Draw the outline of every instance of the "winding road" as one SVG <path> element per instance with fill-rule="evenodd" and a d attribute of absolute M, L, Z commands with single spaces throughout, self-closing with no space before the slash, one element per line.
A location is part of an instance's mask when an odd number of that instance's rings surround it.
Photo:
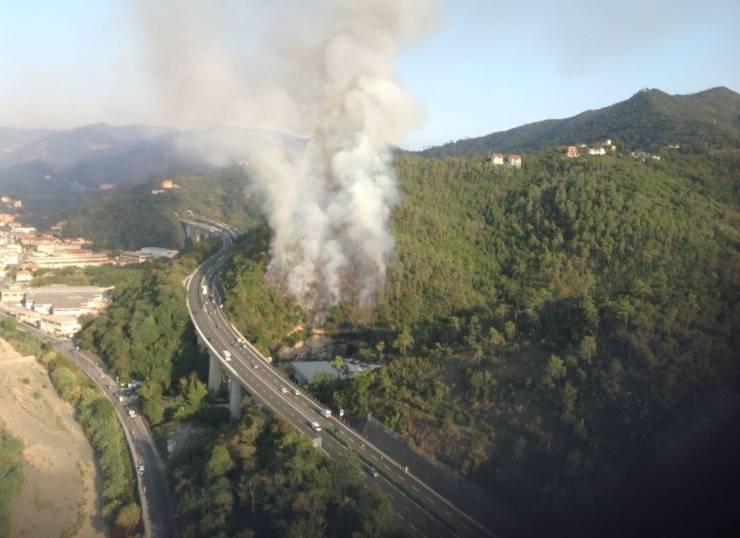
<path fill-rule="evenodd" d="M 112 403 L 125 434 L 132 460 L 135 465 L 144 464 L 144 473 L 140 475 L 137 471 L 138 488 L 145 534 L 149 538 L 167 538 L 176 536 L 174 521 L 174 504 L 171 497 L 168 482 L 166 465 L 161 458 L 148 425 L 142 416 L 129 417 L 127 410 L 129 402 L 119 402 L 117 394 L 119 390 L 117 382 L 100 359 L 91 353 L 77 349 L 70 340 L 53 337 L 31 326 L 18 324 L 18 330 L 31 332 L 40 338 L 52 344 L 56 351 L 72 360 L 102 391 Z"/>
<path fill-rule="evenodd" d="M 433 490 L 410 470 L 400 465 L 343 422 L 334 417 L 325 418 L 321 412 L 324 406 L 304 394 L 286 378 L 284 373 L 277 369 L 233 327 L 219 306 L 222 300 L 219 291 L 223 288 L 218 281 L 218 269 L 231 254 L 236 236 L 235 232 L 224 224 L 198 220 L 205 229 L 219 232 L 223 241 L 221 248 L 193 272 L 186 281 L 188 310 L 200 340 L 206 344 L 212 357 L 217 357 L 222 368 L 252 396 L 289 423 L 297 430 L 309 436 L 329 458 L 336 459 L 350 451 L 356 453 L 366 466 L 368 483 L 387 495 L 395 512 L 397 525 L 413 536 L 438 537 L 490 537 L 495 535 L 452 502 Z M 202 292 L 201 282 L 207 284 L 208 292 L 216 294 L 213 299 Z M 318 423 L 322 431 L 315 431 L 311 423 Z M 378 473 L 369 471 L 371 465 Z M 230 357 L 226 360 L 225 350 Z"/>

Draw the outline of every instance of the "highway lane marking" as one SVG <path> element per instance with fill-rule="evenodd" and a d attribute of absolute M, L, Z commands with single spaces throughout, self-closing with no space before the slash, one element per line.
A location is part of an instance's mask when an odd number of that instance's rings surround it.
<path fill-rule="evenodd" d="M 266 388 L 268 392 L 272 392 L 276 395 L 278 399 L 284 399 L 272 384 L 277 377 L 270 367 L 266 366 L 266 373 L 264 376 L 254 373 L 254 378 Z M 358 438 L 358 433 L 348 427 L 334 418 L 328 422 L 334 422 L 339 424 L 339 431 L 346 431 Z M 326 432 L 320 436 L 333 444 L 337 444 L 340 451 L 343 449 L 347 451 L 347 447 L 340 444 L 331 436 Z M 236 377 L 250 389 L 252 388 L 243 378 L 243 373 L 241 374 L 232 367 L 225 365 L 228 369 L 232 371 Z M 410 500 L 415 505 L 428 515 L 431 516 L 431 515 L 426 509 L 413 499 L 399 489 L 399 492 Z M 470 517 L 455 507 L 448 501 L 435 492 L 431 491 L 444 502 L 452 507 L 462 515 L 467 518 Z M 307 417 L 303 411 L 285 399 L 286 403 L 296 410 L 299 414 L 311 422 L 312 418 Z M 217 342 L 223 342 L 224 336 L 222 335 L 220 330 L 216 330 L 216 328 L 212 328 L 216 338 L 214 340 Z M 214 321 L 206 310 L 205 315 L 206 325 L 218 323 L 218 319 L 214 323 Z M 214 311 L 219 313 L 215 314 L 215 318 L 222 318 L 225 320 L 223 313 L 220 309 Z M 381 459 L 383 459 L 384 454 L 371 444 L 370 446 L 377 454 L 381 454 Z M 217 275 L 211 272 L 210 276 L 211 282 L 216 282 Z M 259 358 L 259 354 L 250 349 L 248 354 L 249 356 L 254 355 Z M 206 342 L 216 353 L 220 358 L 220 354 L 215 350 L 206 337 Z M 238 362 L 245 366 L 244 359 L 242 359 L 241 355 L 238 355 Z M 401 480 L 406 481 L 406 476 L 400 475 Z M 432 490 L 427 485 L 422 483 L 427 490 Z M 285 381 L 280 377 L 280 382 L 285 384 Z M 368 454 L 372 453 L 369 449 L 365 449 Z M 397 489 L 399 488 L 392 483 L 392 487 Z M 313 403 L 308 397 L 304 397 L 310 402 Z M 222 256 L 219 256 L 218 260 L 219 263 Z M 225 322 L 225 326 L 228 327 L 228 323 Z M 390 470 L 390 468 L 386 465 L 386 469 Z M 418 488 L 414 487 L 414 489 L 418 492 Z M 316 411 L 312 409 L 307 412 Z M 305 429 L 305 424 L 301 426 Z M 434 515 L 431 520 L 435 520 Z M 219 296 L 218 290 L 215 290 Z M 427 501 L 429 498 L 427 495 L 426 497 Z M 256 395 L 256 391 L 252 391 Z M 220 329 L 220 324 L 217 328 Z M 321 449 L 326 453 L 326 450 Z M 448 511 L 445 512 L 449 515 Z"/>
<path fill-rule="evenodd" d="M 292 401 L 291 401 L 277 389 L 261 377 L 258 372 L 253 372 L 254 378 L 265 386 L 268 392 L 266 399 L 269 398 L 278 402 L 285 402 L 309 422 L 314 419 L 306 415 L 299 409 L 295 407 Z M 217 336 L 214 340 L 222 345 L 227 345 L 222 337 L 216 327 L 212 327 L 213 332 Z M 238 352 L 234 357 L 249 373 L 251 371 L 244 360 Z M 232 366 L 230 369 L 234 371 L 239 379 L 245 384 L 249 386 L 243 379 L 243 376 L 238 374 Z M 210 316 L 205 315 L 206 319 L 213 325 L 213 321 Z M 251 392 L 257 395 L 257 392 L 250 388 Z M 327 438 L 332 438 L 327 433 Z M 222 355 L 216 351 L 217 355 Z M 223 365 L 225 361 L 221 361 Z M 271 404 L 275 405 L 274 401 Z"/>
<path fill-rule="evenodd" d="M 263 385 L 268 390 L 268 394 L 272 393 L 272 399 L 276 397 L 280 400 L 284 400 L 289 405 L 295 409 L 299 414 L 305 418 L 308 418 L 309 422 L 312 421 L 301 410 L 296 408 L 293 402 L 284 397 L 275 387 L 261 376 L 253 371 L 254 378 Z M 405 497 L 421 510 L 421 513 L 434 520 L 434 516 L 423 507 L 417 502 L 395 486 L 392 483 L 388 482 L 393 488 L 398 490 L 399 493 Z M 340 451 L 343 450 L 347 450 L 347 448 L 337 442 L 332 436 L 326 433 L 320 437 L 334 443 Z M 252 371 L 246 366 L 245 359 L 241 358 L 241 354 L 236 354 L 237 361 L 249 372 Z M 223 338 L 218 331 L 213 328 L 214 331 L 216 343 L 223 343 Z M 254 393 L 256 392 L 242 379 L 242 382 Z M 213 320 L 209 316 L 206 316 L 207 320 L 213 324 Z M 236 371 L 232 366 L 226 365 L 228 369 Z M 321 449 L 325 454 L 329 455 L 322 445 Z M 307 428 L 302 424 L 303 428 L 299 427 L 299 431 Z M 403 510 L 409 511 L 408 507 L 403 506 Z M 237 378 L 242 378 L 237 372 Z M 405 476 L 401 475 L 401 479 L 405 479 Z M 313 408 L 313 405 L 307 404 L 312 408 Z M 343 424 L 339 424 L 343 427 L 346 428 Z M 386 468 L 391 469 L 386 466 Z M 377 449 L 375 449 L 378 453 Z"/>

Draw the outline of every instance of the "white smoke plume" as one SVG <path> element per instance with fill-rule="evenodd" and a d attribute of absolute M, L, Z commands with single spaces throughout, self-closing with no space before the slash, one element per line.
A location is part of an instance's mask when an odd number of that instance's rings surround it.
<path fill-rule="evenodd" d="M 349 295 L 368 305 L 382 283 L 395 242 L 388 229 L 390 214 L 399 197 L 391 162 L 391 146 L 402 143 L 405 133 L 420 124 L 422 114 L 395 74 L 394 64 L 401 47 L 416 37 L 431 23 L 431 5 L 423 0 L 319 0 L 311 2 L 281 2 L 279 8 L 265 8 L 255 1 L 213 9 L 213 2 L 139 1 L 134 20 L 153 62 L 156 87 L 168 119 L 177 118 L 181 127 L 237 126 L 279 134 L 250 138 L 249 144 L 223 134 L 193 148 L 216 160 L 247 159 L 254 188 L 260 193 L 273 236 L 269 274 L 310 311 L 323 311 Z M 305 143 L 288 143 L 285 134 L 301 138 Z"/>

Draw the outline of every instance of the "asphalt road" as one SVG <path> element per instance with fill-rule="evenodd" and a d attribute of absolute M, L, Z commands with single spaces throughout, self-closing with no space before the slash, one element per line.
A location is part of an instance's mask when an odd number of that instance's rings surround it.
<path fill-rule="evenodd" d="M 144 464 L 144 473 L 140 476 L 137 469 L 138 490 L 142 508 L 142 516 L 146 536 L 154 538 L 168 538 L 176 535 L 173 516 L 173 504 L 169 491 L 166 466 L 161 459 L 147 424 L 135 405 L 137 416 L 133 418 L 129 417 L 127 410 L 132 405 L 128 402 L 119 402 L 117 393 L 121 389 L 99 358 L 85 351 L 77 350 L 71 341 L 52 337 L 33 327 L 19 324 L 19 330 L 32 332 L 53 345 L 55 350 L 71 359 L 99 387 L 112 403 L 124 431 L 132 458 L 137 468 L 139 464 Z"/>
<path fill-rule="evenodd" d="M 413 536 L 446 537 L 481 537 L 494 535 L 459 508 L 433 490 L 413 474 L 413 469 L 405 469 L 357 433 L 335 417 L 326 418 L 321 415 L 322 405 L 302 393 L 296 395 L 296 387 L 249 343 L 243 345 L 237 342 L 241 336 L 225 317 L 220 307 L 219 291 L 221 287 L 217 280 L 217 269 L 230 254 L 235 237 L 235 233 L 222 225 L 207 223 L 211 228 L 218 227 L 222 229 L 223 244 L 220 250 L 200 266 L 186 281 L 189 312 L 197 331 L 208 346 L 221 360 L 221 364 L 251 394 L 297 429 L 313 439 L 320 438 L 321 450 L 331 458 L 337 458 L 349 451 L 354 451 L 361 459 L 379 472 L 379 476 L 374 477 L 367 473 L 368 482 L 385 493 L 394 508 L 398 526 Z M 208 295 L 202 294 L 201 281 L 207 282 Z M 322 429 L 318 432 L 312 428 L 312 422 L 317 422 Z M 224 360 L 226 349 L 231 356 L 229 361 Z M 214 302 L 208 296 L 215 292 Z"/>

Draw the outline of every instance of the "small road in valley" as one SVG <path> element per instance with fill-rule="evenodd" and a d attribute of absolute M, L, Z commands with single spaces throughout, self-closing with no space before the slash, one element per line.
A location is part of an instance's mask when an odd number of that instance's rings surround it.
<path fill-rule="evenodd" d="M 101 359 L 86 351 L 80 350 L 69 340 L 53 337 L 31 326 L 18 323 L 18 330 L 30 332 L 53 345 L 54 349 L 74 362 L 102 391 L 112 403 L 125 434 L 136 472 L 138 483 L 138 490 L 142 508 L 142 516 L 146 536 L 153 538 L 170 538 L 176 536 L 173 514 L 174 505 L 169 491 L 166 466 L 159 454 L 150 429 L 144 418 L 137 412 L 135 417 L 129 417 L 128 410 L 132 404 L 127 399 L 123 402 L 119 401 L 120 388 L 116 380 L 107 369 Z M 144 466 L 144 473 L 139 473 L 138 468 L 140 464 Z"/>

